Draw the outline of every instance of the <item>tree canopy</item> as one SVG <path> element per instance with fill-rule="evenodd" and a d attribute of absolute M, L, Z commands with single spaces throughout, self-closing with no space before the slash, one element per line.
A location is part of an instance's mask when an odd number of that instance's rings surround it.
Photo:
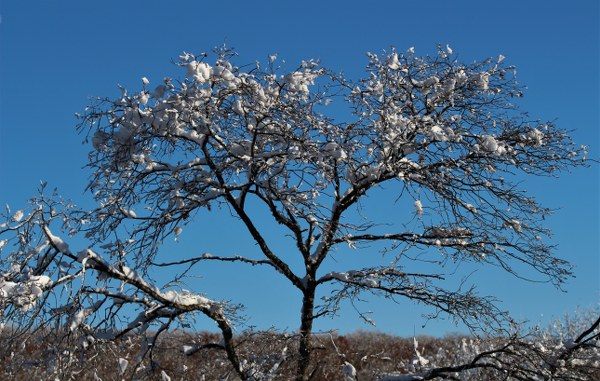
<path fill-rule="evenodd" d="M 297 380 L 310 379 L 313 321 L 338 312 L 340 302 L 368 293 L 398 300 L 405 298 L 431 307 L 432 316 L 444 313 L 472 327 L 498 329 L 511 319 L 491 299 L 477 295 L 476 284 L 450 289 L 445 281 L 447 264 L 470 262 L 492 265 L 520 277 L 522 268 L 535 271 L 557 287 L 572 275 L 569 263 L 553 255 L 543 219 L 551 212 L 518 186 L 522 176 L 554 176 L 572 167 L 586 165 L 585 147 L 575 144 L 567 133 L 550 122 L 535 120 L 514 104 L 524 94 L 513 67 L 501 56 L 471 63 L 461 62 L 448 46 L 439 48 L 436 55 L 420 57 L 411 49 L 403 53 L 393 50 L 369 55 L 364 77 L 355 80 L 309 59 L 288 71 L 272 56 L 266 64 L 239 65 L 234 50 L 219 48 L 212 55 L 183 53 L 176 64 L 186 72 L 182 79 L 166 78 L 156 87 L 143 77 L 140 91 L 123 90 L 119 98 L 96 98 L 80 116 L 79 129 L 92 144 L 88 166 L 92 173 L 88 187 L 98 207 L 84 211 L 55 195 L 47 195 L 42 189 L 26 210 L 7 211 L 0 232 L 2 250 L 1 317 L 23 334 L 34 328 L 62 327 L 64 334 L 110 340 L 135 332 L 147 336 L 146 353 L 162 331 L 185 323 L 195 314 L 202 314 L 215 321 L 223 336 L 221 347 L 241 379 L 256 379 L 253 368 L 236 353 L 234 330 L 238 306 L 203 295 L 202 290 L 187 291 L 180 286 L 182 278 L 200 271 L 207 260 L 268 267 L 288 280 L 302 295 L 297 354 Z M 171 260 L 160 253 L 164 239 L 186 234 L 190 221 L 208 219 L 215 208 L 225 209 L 243 224 L 259 250 L 257 256 L 194 254 Z M 397 217 L 397 224 L 383 224 L 360 212 L 361 200 L 377 189 L 387 189 L 397 198 L 383 202 L 408 202 L 412 209 Z M 257 210 L 264 212 L 290 236 L 293 244 L 284 254 L 274 249 L 256 216 Z M 348 246 L 373 256 L 369 267 L 348 268 L 342 259 L 331 272 L 324 264 L 336 250 Z M 174 268 L 172 282 L 163 288 L 153 283 L 152 274 L 165 268 Z M 433 264 L 431 273 L 413 270 L 412 264 L 421 260 Z M 87 242 L 81 251 L 71 249 L 70 236 Z M 301 271 L 290 264 L 292 255 L 304 265 Z M 322 287 L 328 294 L 319 299 Z"/>

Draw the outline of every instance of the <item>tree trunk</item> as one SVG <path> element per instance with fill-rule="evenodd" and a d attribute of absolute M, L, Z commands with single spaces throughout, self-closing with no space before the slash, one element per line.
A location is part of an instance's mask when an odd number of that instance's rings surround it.
<path fill-rule="evenodd" d="M 300 341 L 299 346 L 299 356 L 296 381 L 308 381 L 310 376 L 310 355 L 312 351 L 312 334 L 314 317 L 313 312 L 314 308 L 315 286 L 314 282 L 309 282 L 306 288 L 303 292 L 303 300 L 301 314 Z"/>

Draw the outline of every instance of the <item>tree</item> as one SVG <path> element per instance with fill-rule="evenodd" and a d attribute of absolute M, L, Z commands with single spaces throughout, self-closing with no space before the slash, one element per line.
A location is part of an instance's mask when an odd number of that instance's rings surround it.
<path fill-rule="evenodd" d="M 80 117 L 79 129 L 93 145 L 88 166 L 92 172 L 88 188 L 98 205 L 94 210 L 81 210 L 56 195 L 46 196 L 43 187 L 27 211 L 7 212 L 0 231 L 3 249 L 2 318 L 11 324 L 14 338 L 56 326 L 62 339 L 83 334 L 84 341 L 111 340 L 136 332 L 149 337 L 142 352 L 151 356 L 153 342 L 162 333 L 199 313 L 215 321 L 224 339 L 213 346 L 224 350 L 237 376 L 245 380 L 261 378 L 256 365 L 238 356 L 234 334 L 237 306 L 183 290 L 178 282 L 208 260 L 267 267 L 285 278 L 302 296 L 296 359 L 298 380 L 310 380 L 314 320 L 337 312 L 341 302 L 368 293 L 394 299 L 405 298 L 431 307 L 433 317 L 443 312 L 471 327 L 499 328 L 511 318 L 489 299 L 478 295 L 474 286 L 451 289 L 444 283 L 446 264 L 472 262 L 492 265 L 519 276 L 523 266 L 558 286 L 572 274 L 568 262 L 553 256 L 542 221 L 550 211 L 515 185 L 521 175 L 555 176 L 563 170 L 585 164 L 585 150 L 552 123 L 536 121 L 511 103 L 523 95 L 514 67 L 506 64 L 503 56 L 469 64 L 461 63 L 449 48 L 438 48 L 437 55 L 420 57 L 412 51 L 370 54 L 365 77 L 355 81 L 309 60 L 286 73 L 272 56 L 268 65 L 235 66 L 235 52 L 226 48 L 216 49 L 216 61 L 209 65 L 207 55 L 180 55 L 177 65 L 186 70 L 185 80 L 166 79 L 152 91 L 145 77 L 141 91 L 130 94 L 123 88 L 120 98 L 96 98 Z M 260 250 L 256 256 L 189 255 L 182 259 L 165 259 L 159 248 L 166 238 L 181 235 L 192 220 L 207 218 L 215 208 L 225 208 L 244 225 Z M 384 225 L 360 212 L 361 202 L 376 189 L 387 189 L 398 202 L 408 202 L 412 210 L 398 217 L 398 224 Z M 292 265 L 292 254 L 275 251 L 253 213 L 261 209 L 288 234 L 294 246 L 288 249 L 303 263 L 300 271 Z M 373 254 L 371 267 L 348 269 L 342 260 L 330 271 L 332 253 L 347 246 Z M 165 268 L 177 268 L 176 275 L 168 287 L 157 287 L 151 275 Z M 433 263 L 431 272 L 412 271 L 411 265 L 420 259 Z M 86 248 L 74 252 L 66 240 L 67 236 Z"/>

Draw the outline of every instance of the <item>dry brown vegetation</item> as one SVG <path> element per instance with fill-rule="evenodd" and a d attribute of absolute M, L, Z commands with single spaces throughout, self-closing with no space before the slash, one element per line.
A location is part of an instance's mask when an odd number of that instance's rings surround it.
<path fill-rule="evenodd" d="M 38 340 L 10 341 L 3 335 L 1 353 L 2 368 L 0 378 L 25 380 L 48 379 L 55 374 L 59 374 L 60 379 L 95 380 L 95 374 L 104 381 L 126 379 L 161 380 L 161 370 L 165 371 L 173 380 L 204 380 L 237 379 L 223 351 L 214 347 L 221 340 L 218 334 L 205 332 L 194 334 L 180 332 L 164 335 L 146 355 L 141 366 L 136 369 L 134 365 L 139 358 L 141 340 L 133 335 L 113 343 L 97 343 L 81 345 L 85 341 L 82 337 L 76 351 L 61 350 L 50 345 L 51 336 L 38 335 Z M 313 380 L 343 380 L 342 367 L 346 361 L 356 366 L 358 380 L 373 380 L 385 373 L 403 371 L 414 355 L 413 340 L 376 332 L 359 331 L 348 335 L 324 334 L 315 337 L 315 349 L 313 359 Z M 238 337 L 237 342 L 241 357 L 268 368 L 281 361 L 284 348 L 293 354 L 293 347 L 298 345 L 296 336 L 266 332 L 244 334 Z M 441 350 L 451 351 L 463 340 L 462 336 L 448 336 L 444 338 L 418 337 L 419 347 L 423 355 L 432 355 Z M 280 365 L 278 380 L 287 380 L 294 371 L 294 359 L 288 356 Z M 128 360 L 130 365 L 123 375 L 119 375 L 118 364 L 119 357 Z M 63 349 L 76 338 L 65 337 Z M 193 353 L 189 355 L 184 354 L 184 345 L 188 345 Z"/>
<path fill-rule="evenodd" d="M 220 337 L 217 333 L 203 332 L 199 333 L 181 332 L 162 334 L 142 357 L 143 350 L 141 337 L 130 336 L 108 343 L 66 335 L 60 338 L 62 345 L 55 345 L 59 335 L 51 332 L 44 334 L 40 331 L 38 335 L 30 336 L 26 341 L 10 340 L 5 333 L 2 337 L 0 378 L 6 380 L 90 380 L 95 381 L 130 380 L 239 380 L 222 349 L 218 348 Z M 358 331 L 347 335 L 325 334 L 314 336 L 315 349 L 311 358 L 312 380 L 350 380 L 342 369 L 346 362 L 353 364 L 356 370 L 355 380 L 376 380 L 386 374 L 408 373 L 415 370 L 413 363 L 415 351 L 413 338 L 405 338 L 377 332 Z M 247 362 L 255 364 L 257 373 L 266 374 L 272 369 L 277 371 L 271 380 L 288 380 L 294 376 L 296 361 L 291 355 L 298 344 L 298 336 L 269 332 L 248 332 L 237 337 L 236 345 L 242 359 Z M 419 353 L 439 366 L 447 366 L 461 363 L 464 359 L 466 346 L 476 346 L 473 338 L 460 335 L 449 335 L 442 338 L 423 336 L 417 337 Z M 477 372 L 461 374 L 460 380 L 493 380 L 507 379 L 505 374 L 500 377 L 492 372 Z M 120 357 L 128 361 L 127 369 L 121 375 L 118 366 Z M 592 377 L 600 377 L 598 370 Z M 78 348 L 70 351 L 65 348 Z"/>

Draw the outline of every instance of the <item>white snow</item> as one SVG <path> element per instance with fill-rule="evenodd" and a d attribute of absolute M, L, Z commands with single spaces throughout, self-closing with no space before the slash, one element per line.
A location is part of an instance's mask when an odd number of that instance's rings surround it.
<path fill-rule="evenodd" d="M 481 148 L 488 152 L 494 153 L 498 150 L 499 146 L 498 142 L 497 141 L 493 136 L 489 135 L 484 135 L 482 136 L 481 137 Z"/>
<path fill-rule="evenodd" d="M 391 69 L 396 70 L 400 68 L 401 66 L 401 65 L 398 59 L 398 55 L 399 54 L 395 53 L 390 56 L 390 62 L 388 63 L 388 67 Z"/>
<path fill-rule="evenodd" d="M 345 282 L 349 281 L 349 274 L 345 272 L 341 273 L 342 272 L 334 272 L 330 273 L 330 275 L 333 279 L 341 280 L 339 281 Z"/>
<path fill-rule="evenodd" d="M 489 83 L 490 73 L 486 72 L 483 72 L 478 75 L 476 79 L 477 81 L 477 85 L 483 90 L 488 90 L 489 88 Z"/>
<path fill-rule="evenodd" d="M 284 78 L 285 81 L 288 85 L 288 89 L 291 91 L 307 94 L 309 93 L 308 85 L 312 85 L 317 75 L 307 70 L 303 72 L 299 71 L 294 72 L 286 74 Z"/>
<path fill-rule="evenodd" d="M 413 338 L 413 347 L 415 354 L 412 363 L 414 366 L 421 367 L 426 366 L 429 362 L 429 360 L 423 357 L 420 353 L 418 349 L 418 342 L 416 338 Z"/>
<path fill-rule="evenodd" d="M 49 228 L 45 225 L 43 227 L 45 233 L 53 246 L 62 253 L 72 255 L 72 253 L 69 248 L 68 244 L 64 242 L 61 238 L 52 234 Z"/>
<path fill-rule="evenodd" d="M 355 378 L 357 373 L 355 367 L 350 363 L 346 361 L 342 367 L 342 373 L 346 375 L 348 378 L 353 379 Z"/>
<path fill-rule="evenodd" d="M 192 345 L 183 345 L 182 348 L 182 352 L 186 355 L 190 355 L 194 353 L 196 349 L 196 347 Z"/>
<path fill-rule="evenodd" d="M 150 97 L 150 95 L 148 92 L 144 91 L 145 92 L 140 93 L 138 97 L 139 102 L 141 105 L 145 105 L 147 104 Z"/>
<path fill-rule="evenodd" d="M 180 293 L 174 290 L 170 290 L 165 292 L 160 293 L 161 297 L 172 303 L 185 306 L 203 306 L 209 306 L 211 301 L 205 297 L 187 292 Z"/>
<path fill-rule="evenodd" d="M 240 116 L 244 116 L 245 114 L 245 112 L 242 101 L 238 99 L 234 104 L 233 103 L 232 109 L 236 114 Z"/>
<path fill-rule="evenodd" d="M 4 300 L 24 311 L 31 309 L 42 295 L 44 290 L 51 286 L 52 282 L 48 276 L 32 276 L 28 281 L 22 282 L 0 281 L 0 301 Z"/>
<path fill-rule="evenodd" d="M 187 63 L 186 67 L 187 71 L 186 77 L 193 77 L 198 84 L 202 84 L 208 81 L 211 77 L 211 67 L 207 63 L 194 61 L 192 61 Z"/>
<path fill-rule="evenodd" d="M 522 230 L 522 224 L 520 221 L 513 219 L 506 221 L 506 225 L 514 230 L 515 232 L 520 233 Z"/>
<path fill-rule="evenodd" d="M 543 141 L 545 134 L 535 128 L 528 131 L 527 136 L 528 139 L 534 147 L 540 147 L 543 143 Z"/>
<path fill-rule="evenodd" d="M 71 321 L 69 326 L 69 330 L 72 332 L 76 330 L 83 322 L 89 313 L 89 309 L 81 309 L 72 316 Z"/>
<path fill-rule="evenodd" d="M 121 270 L 124 275 L 129 279 L 135 282 L 148 286 L 148 283 L 139 275 L 137 271 L 126 266 L 121 266 Z"/>
<path fill-rule="evenodd" d="M 137 215 L 134 210 L 121 208 L 121 211 L 126 217 L 134 219 L 137 218 Z"/>
<path fill-rule="evenodd" d="M 250 143 L 245 141 L 240 144 L 235 142 L 230 145 L 229 148 L 230 153 L 234 155 L 235 156 L 240 157 L 247 156 L 249 152 L 250 144 Z M 249 160 L 249 155 L 248 158 Z"/>
<path fill-rule="evenodd" d="M 420 200 L 415 200 L 414 203 L 415 208 L 418 215 L 422 215 L 423 213 L 423 208 L 422 204 Z"/>
<path fill-rule="evenodd" d="M 329 142 L 323 147 L 323 151 L 327 153 L 328 155 L 337 160 L 342 160 L 346 158 L 347 154 L 338 143 L 334 142 Z"/>
<path fill-rule="evenodd" d="M 434 140 L 441 141 L 446 141 L 448 140 L 446 135 L 444 131 L 440 126 L 436 125 L 432 127 L 431 128 L 431 136 Z"/>
<path fill-rule="evenodd" d="M 471 204 L 467 203 L 464 207 L 472 213 L 477 213 L 477 208 L 475 207 Z"/>
<path fill-rule="evenodd" d="M 12 218 L 12 221 L 15 222 L 20 222 L 22 219 L 24 215 L 23 211 L 21 210 L 19 210 L 15 212 Z"/>
<path fill-rule="evenodd" d="M 183 228 L 178 226 L 174 228 L 175 239 L 177 240 L 182 232 L 183 232 Z"/>
<path fill-rule="evenodd" d="M 105 260 L 100 256 L 90 249 L 88 248 L 87 248 L 77 253 L 77 261 L 82 263 L 84 261 L 92 260 L 99 263 L 107 264 Z M 110 248 L 114 246 L 112 245 L 104 245 L 102 246 L 107 246 L 103 248 Z"/>
<path fill-rule="evenodd" d="M 109 139 L 109 135 L 106 133 L 102 131 L 97 130 L 94 134 L 92 138 L 92 144 L 93 148 L 97 150 L 104 150 Z"/>
<path fill-rule="evenodd" d="M 235 78 L 234 74 L 229 70 L 228 69 L 224 69 L 220 74 L 221 78 L 229 82 L 233 81 Z"/>
<path fill-rule="evenodd" d="M 31 276 L 28 282 L 31 286 L 32 290 L 32 295 L 38 298 L 42 296 L 42 290 L 50 287 L 53 283 L 51 279 L 47 276 L 43 275 L 37 276 Z"/>
<path fill-rule="evenodd" d="M 0 298 L 9 298 L 13 296 L 14 295 L 14 291 L 17 286 L 17 283 L 9 281 L 0 281 Z"/>
<path fill-rule="evenodd" d="M 118 361 L 118 367 L 119 373 L 121 376 L 124 375 L 125 372 L 129 364 L 128 360 L 127 360 L 123 358 L 119 358 Z"/>

